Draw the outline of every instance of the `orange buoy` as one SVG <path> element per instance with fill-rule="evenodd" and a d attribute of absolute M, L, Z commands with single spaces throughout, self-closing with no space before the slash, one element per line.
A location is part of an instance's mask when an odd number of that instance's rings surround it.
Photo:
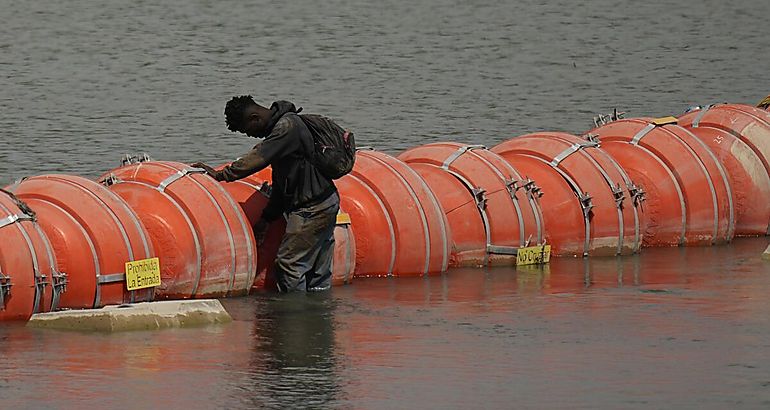
<path fill-rule="evenodd" d="M 691 133 L 676 124 L 676 120 L 673 116 L 660 119 L 635 118 L 619 120 L 596 128 L 587 133 L 600 140 L 601 146 L 621 164 L 635 182 L 644 189 L 651 209 L 645 214 L 648 218 L 645 235 L 645 244 L 649 246 L 678 244 L 697 245 L 708 245 L 731 240 L 734 233 L 734 210 L 731 187 L 724 168 L 706 145 Z M 681 222 L 679 239 L 675 241 L 672 223 Z"/>
<path fill-rule="evenodd" d="M 221 182 L 222 185 L 235 200 L 239 203 L 252 227 L 257 223 L 261 216 L 262 211 L 268 202 L 267 189 L 263 184 L 270 181 L 271 175 L 269 166 L 266 170 L 234 182 Z M 346 219 L 344 211 L 341 210 L 334 233 L 335 240 L 334 257 L 332 264 L 332 285 L 337 286 L 351 283 L 355 265 L 355 240 L 349 226 L 350 222 Z M 276 290 L 276 283 L 272 269 L 286 226 L 284 219 L 280 218 L 271 224 L 263 242 L 258 247 L 258 258 L 257 273 L 253 285 L 254 289 L 263 289 Z"/>
<path fill-rule="evenodd" d="M 450 265 L 455 266 L 515 263 L 517 248 L 542 243 L 542 214 L 538 203 L 531 190 L 534 185 L 529 181 L 525 181 L 517 171 L 504 159 L 483 147 L 449 142 L 428 144 L 408 150 L 397 157 L 416 171 L 427 183 L 445 211 L 452 235 L 452 251 Z"/>
<path fill-rule="evenodd" d="M 450 251 L 450 230 L 443 210 L 438 200 L 420 175 L 400 160 L 384 153 L 370 150 L 358 150 L 355 167 L 352 172 L 336 181 L 341 197 L 342 207 L 350 216 L 352 229 L 356 242 L 356 276 L 412 276 L 443 272 L 448 266 Z"/>
<path fill-rule="evenodd" d="M 247 294 L 250 290 L 256 273 L 257 253 L 253 232 L 241 208 L 218 182 L 206 175 L 204 171 L 180 163 L 161 161 L 133 163 L 111 171 L 99 179 L 134 209 L 147 228 L 160 258 L 162 283 L 158 290 L 158 297 L 166 299 L 217 297 Z"/>
<path fill-rule="evenodd" d="M 770 125 L 770 112 L 767 110 L 761 108 L 743 104 L 730 104 L 730 106 L 745 113 L 753 116 L 765 123 L 765 124 Z"/>
<path fill-rule="evenodd" d="M 108 305 L 154 300 L 154 288 L 127 291 L 125 272 L 126 262 L 148 259 L 156 256 L 144 225 L 126 203 L 103 186 L 82 177 L 65 175 L 45 175 L 28 178 L 8 188 L 36 213 L 41 228 L 51 243 L 58 270 L 67 274 L 68 290 L 60 296 L 59 308 L 96 308 Z"/>
<path fill-rule="evenodd" d="M 718 128 L 706 126 L 701 126 L 688 129 L 709 147 L 726 170 L 732 192 L 735 211 L 735 236 L 754 236 L 770 234 L 770 209 L 767 205 L 770 201 L 770 177 L 766 172 L 761 159 L 745 142 L 733 134 Z"/>
<path fill-rule="evenodd" d="M 513 138 L 498 145 L 492 149 L 521 170 L 526 175 L 537 172 L 539 176 L 545 173 L 557 174 L 563 181 L 554 185 L 544 185 L 539 179 L 534 180 L 543 188 L 543 208 L 547 236 L 551 242 L 555 255 L 601 255 L 630 254 L 638 251 L 641 244 L 640 228 L 641 222 L 637 211 L 639 192 L 623 169 L 593 141 L 587 141 L 573 135 L 564 133 L 536 133 Z M 565 214 L 559 205 L 568 204 L 577 208 L 571 214 Z M 573 229 L 564 230 L 565 215 L 569 215 L 576 219 L 565 225 Z M 570 200 L 565 203 L 564 194 L 575 197 L 578 201 Z M 552 178 L 546 181 L 550 184 L 556 182 Z M 553 196 L 555 190 L 565 191 Z"/>
<path fill-rule="evenodd" d="M 55 265 L 55 257 L 49 241 L 36 221 L 36 215 L 27 205 L 8 191 L 0 190 L 0 255 L 0 321 L 15 320 L 27 320 L 34 313 L 56 310 L 62 293 L 66 287 L 66 276 L 58 271 Z"/>
<path fill-rule="evenodd" d="M 770 123 L 766 120 L 768 113 L 758 108 L 739 104 L 712 104 L 679 117 L 679 124 L 687 128 L 710 127 L 720 129 L 732 134 L 738 138 L 754 151 L 761 160 L 768 174 L 770 174 Z"/>

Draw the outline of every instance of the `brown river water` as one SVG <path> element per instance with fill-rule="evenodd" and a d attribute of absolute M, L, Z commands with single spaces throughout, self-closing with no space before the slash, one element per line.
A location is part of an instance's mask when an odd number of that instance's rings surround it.
<path fill-rule="evenodd" d="M 236 320 L 230 324 L 200 328 L 108 334 L 39 330 L 7 325 L 0 326 L 0 396 L 4 408 L 193 408 L 710 408 L 769 408 L 770 396 L 770 263 L 759 256 L 770 241 L 770 239 L 741 239 L 725 247 L 657 249 L 630 258 L 556 259 L 543 268 L 453 270 L 442 276 L 410 279 L 363 279 L 324 295 L 258 295 L 221 301 Z"/>
<path fill-rule="evenodd" d="M 219 164 L 239 156 L 255 142 L 227 132 L 221 112 L 232 95 L 251 93 L 262 103 L 289 98 L 310 113 L 328 114 L 356 132 L 357 141 L 392 153 L 435 140 L 492 145 L 517 135 L 541 130 L 580 133 L 592 127 L 592 116 L 617 108 L 631 116 L 663 116 L 679 113 L 690 105 L 724 101 L 755 103 L 769 93 L 770 42 L 767 33 L 770 2 L 763 0 L 681 2 L 604 0 L 587 2 L 520 0 L 333 0 L 314 2 L 248 2 L 231 0 L 105 1 L 0 1 L 0 187 L 26 175 L 59 172 L 95 177 L 114 167 L 124 153 L 147 152 L 157 159 Z M 698 249 L 645 249 L 641 255 L 621 258 L 559 259 L 541 269 L 456 270 L 431 278 L 358 280 L 327 295 L 280 296 L 265 294 L 222 301 L 236 321 L 223 326 L 107 335 L 31 330 L 18 325 L 0 325 L 0 409 L 77 408 L 340 408 L 349 409 L 456 408 L 695 408 L 699 409 L 770 408 L 770 264 L 759 259 L 770 238 L 738 240 L 727 246 Z"/>

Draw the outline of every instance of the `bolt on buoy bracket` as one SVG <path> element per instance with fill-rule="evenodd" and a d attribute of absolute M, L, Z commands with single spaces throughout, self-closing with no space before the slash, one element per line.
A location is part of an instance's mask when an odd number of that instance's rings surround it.
<path fill-rule="evenodd" d="M 133 155 L 129 154 L 125 154 L 121 159 L 121 165 L 124 166 L 139 163 L 145 162 L 152 161 L 152 159 L 146 152 L 141 154 Z"/>
<path fill-rule="evenodd" d="M 10 276 L 4 274 L 0 271 L 0 310 L 5 310 L 5 302 L 6 298 L 10 295 L 12 285 Z"/>

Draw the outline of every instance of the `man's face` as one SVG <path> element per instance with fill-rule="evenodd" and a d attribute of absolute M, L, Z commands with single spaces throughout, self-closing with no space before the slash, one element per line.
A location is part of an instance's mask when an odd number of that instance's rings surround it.
<path fill-rule="evenodd" d="M 262 132 L 266 126 L 267 121 L 261 117 L 256 107 L 249 107 L 244 110 L 243 116 L 244 116 L 240 132 L 252 137 L 256 138 L 263 133 Z"/>

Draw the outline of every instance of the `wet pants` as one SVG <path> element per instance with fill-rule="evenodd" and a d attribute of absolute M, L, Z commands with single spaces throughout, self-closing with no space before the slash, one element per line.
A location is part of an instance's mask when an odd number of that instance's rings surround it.
<path fill-rule="evenodd" d="M 339 210 L 339 197 L 336 192 L 319 204 L 298 209 L 287 214 L 287 227 L 278 251 L 275 268 L 277 284 L 279 292 L 308 291 L 321 291 L 331 288 L 331 272 L 334 249 L 334 232 L 337 214 Z"/>

